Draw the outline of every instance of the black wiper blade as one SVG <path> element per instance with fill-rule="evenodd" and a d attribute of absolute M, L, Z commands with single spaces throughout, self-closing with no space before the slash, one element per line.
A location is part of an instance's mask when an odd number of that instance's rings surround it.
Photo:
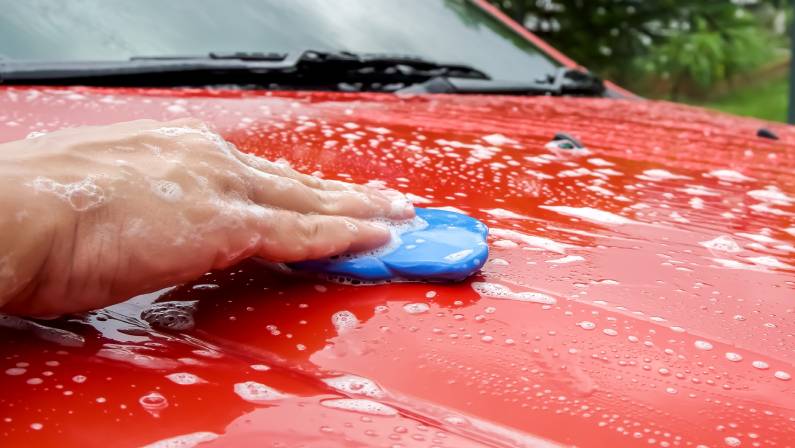
<path fill-rule="evenodd" d="M 210 52 L 207 56 L 195 55 L 180 55 L 158 56 L 135 56 L 130 58 L 131 61 L 171 61 L 180 60 L 184 61 L 189 60 L 229 60 L 252 61 L 283 61 L 288 57 L 288 53 L 266 52 Z"/>
<path fill-rule="evenodd" d="M 289 68 L 289 65 L 281 63 L 255 63 L 239 60 L 222 60 L 187 58 L 164 58 L 160 59 L 136 59 L 127 61 L 34 61 L 0 60 L 0 84 L 27 84 L 38 83 L 59 85 L 64 84 L 147 86 L 200 85 L 207 77 L 232 78 L 241 75 L 263 73 L 280 68 Z M 203 75 L 195 79 L 194 75 Z"/>
<path fill-rule="evenodd" d="M 0 61 L 0 83 L 11 84 L 73 84 L 127 86 L 202 86 L 218 84 L 235 84 L 269 88 L 358 91 L 393 91 L 440 76 L 454 78 L 489 79 L 485 73 L 467 65 L 440 63 L 413 56 L 402 55 L 362 54 L 346 52 L 323 52 L 310 50 L 298 54 L 254 52 L 212 53 L 207 55 L 147 56 L 134 57 L 127 61 L 98 61 L 58 62 Z"/>
<path fill-rule="evenodd" d="M 518 95 L 544 95 L 561 96 L 565 95 L 578 96 L 602 96 L 606 95 L 606 89 L 601 79 L 587 72 L 566 68 L 560 68 L 555 73 L 533 81 L 514 81 L 467 79 L 455 79 L 439 77 L 402 89 L 397 93 L 436 93 L 469 94 Z"/>
<path fill-rule="evenodd" d="M 386 74 L 398 74 L 419 77 L 425 77 L 429 78 L 439 76 L 474 79 L 491 79 L 487 74 L 477 69 L 464 64 L 446 63 L 441 63 L 410 55 L 369 53 L 333 52 L 307 51 L 298 62 L 305 67 L 315 66 L 327 68 L 347 68 L 362 74 L 374 73 L 381 70 Z"/>

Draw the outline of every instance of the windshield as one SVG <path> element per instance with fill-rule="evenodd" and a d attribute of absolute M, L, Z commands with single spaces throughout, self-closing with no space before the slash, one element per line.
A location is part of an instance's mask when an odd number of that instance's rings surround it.
<path fill-rule="evenodd" d="M 17 60 L 56 61 L 91 61 L 126 60 L 134 56 L 206 55 L 211 52 L 299 52 L 309 49 L 325 51 L 349 51 L 359 53 L 393 53 L 414 55 L 440 62 L 465 64 L 483 71 L 493 79 L 527 81 L 553 73 L 558 65 L 506 25 L 467 0 L 202 0 L 180 1 L 145 0 L 124 1 L 120 0 L 0 0 L 0 57 Z"/>

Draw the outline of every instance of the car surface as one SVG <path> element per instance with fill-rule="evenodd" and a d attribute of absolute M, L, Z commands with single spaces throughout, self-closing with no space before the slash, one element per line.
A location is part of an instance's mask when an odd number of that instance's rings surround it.
<path fill-rule="evenodd" d="M 480 273 L 461 283 L 339 284 L 274 272 L 255 260 L 94 312 L 44 321 L 0 315 L 0 446 L 46 446 L 359 447 L 549 447 L 553 446 L 770 447 L 795 446 L 795 132 L 792 128 L 671 103 L 637 99 L 612 85 L 607 90 L 625 98 L 317 91 L 296 89 L 52 85 L 70 83 L 49 81 L 0 85 L 0 142 L 25 138 L 29 133 L 142 118 L 168 119 L 191 116 L 204 120 L 244 151 L 273 159 L 284 158 L 296 168 L 331 179 L 381 184 L 409 193 L 416 206 L 445 208 L 474 216 L 490 226 L 490 259 Z M 521 30 L 555 66 L 573 64 Z M 485 3 L 475 2 L 491 18 L 508 21 Z M 770 128 L 778 140 L 757 137 L 760 128 Z"/>

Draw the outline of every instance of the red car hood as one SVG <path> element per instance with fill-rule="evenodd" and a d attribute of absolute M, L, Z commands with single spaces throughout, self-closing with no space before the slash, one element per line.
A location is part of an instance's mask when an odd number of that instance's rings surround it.
<path fill-rule="evenodd" d="M 270 158 L 286 158 L 298 169 L 353 182 L 378 181 L 411 194 L 418 206 L 456 208 L 489 224 L 491 257 L 480 274 L 461 284 L 400 284 L 360 287 L 312 282 L 274 275 L 254 261 L 94 313 L 49 322 L 2 318 L 0 446 L 137 446 L 186 434 L 161 446 L 313 446 L 467 447 L 472 446 L 795 446 L 795 314 L 795 129 L 770 125 L 781 140 L 758 139 L 756 132 L 765 123 L 668 103 L 595 99 L 287 93 L 194 90 L 2 88 L 0 92 L 0 142 L 25 137 L 29 132 L 142 118 L 166 119 L 190 115 L 204 119 L 243 149 Z M 151 329 L 138 315 L 155 301 L 196 301 L 195 329 L 182 334 Z M 547 144 L 559 130 L 580 137 L 588 151 L 559 149 Z"/>

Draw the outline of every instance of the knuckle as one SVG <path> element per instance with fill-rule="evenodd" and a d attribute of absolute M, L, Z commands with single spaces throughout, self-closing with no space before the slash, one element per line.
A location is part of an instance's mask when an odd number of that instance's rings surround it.
<path fill-rule="evenodd" d="M 310 241 L 316 241 L 321 234 L 323 227 L 320 221 L 315 220 L 311 220 L 307 226 L 306 233 L 307 239 Z"/>

